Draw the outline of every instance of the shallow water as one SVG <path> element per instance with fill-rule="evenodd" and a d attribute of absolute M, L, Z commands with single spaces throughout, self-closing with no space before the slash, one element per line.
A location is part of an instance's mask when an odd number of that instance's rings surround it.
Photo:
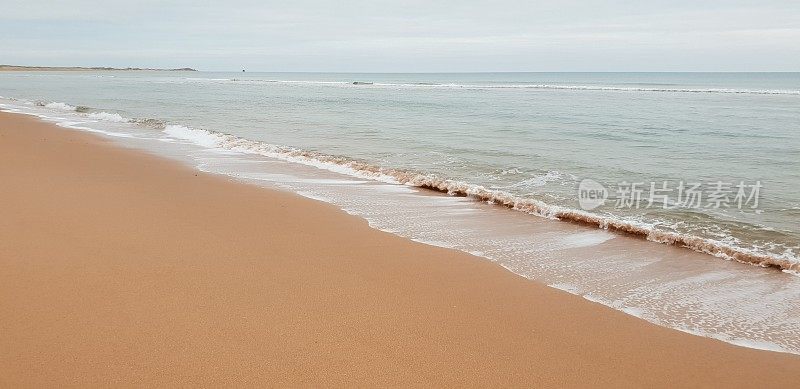
<path fill-rule="evenodd" d="M 3 107 L 40 115 L 63 124 L 104 132 L 125 144 L 177 158 L 207 171 L 233 176 L 256 184 L 286 189 L 335 204 L 368 220 L 375 227 L 427 243 L 459 249 L 491 259 L 514 272 L 663 325 L 752 347 L 800 352 L 800 317 L 798 276 L 724 260 L 745 253 L 759 259 L 767 257 L 789 269 L 796 263 L 800 220 L 796 186 L 799 180 L 800 74 L 438 74 L 420 75 L 107 72 L 103 73 L 0 73 L 0 91 Z M 758 207 L 659 207 L 614 207 L 613 191 L 622 181 L 648 183 L 713 182 L 762 184 Z M 714 252 L 717 257 L 674 246 L 659 244 L 586 225 L 558 222 L 573 216 L 598 218 L 607 226 L 643 229 L 647 239 L 667 241 L 677 236 L 697 238 L 695 250 Z M 587 177 L 608 187 L 612 198 L 602 207 L 581 211 L 577 194 L 578 183 Z M 415 187 L 433 187 L 468 197 L 447 196 Z M 524 211 L 520 212 L 475 201 L 476 197 Z"/>

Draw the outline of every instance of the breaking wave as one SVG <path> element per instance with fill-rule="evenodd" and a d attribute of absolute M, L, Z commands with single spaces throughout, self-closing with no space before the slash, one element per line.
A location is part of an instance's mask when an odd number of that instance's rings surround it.
<path fill-rule="evenodd" d="M 77 107 L 68 104 L 57 102 L 46 103 L 46 104 L 37 102 L 37 105 L 44 106 L 44 107 L 56 110 L 65 111 L 77 111 Z"/>
<path fill-rule="evenodd" d="M 164 122 L 157 119 L 147 118 L 143 119 L 133 118 L 135 119 L 127 118 L 117 113 L 101 111 L 94 111 L 91 107 L 83 106 L 75 106 L 60 102 L 45 102 L 37 101 L 33 102 L 22 99 L 9 99 L 13 101 L 19 101 L 25 104 L 30 104 L 55 110 L 74 113 L 81 117 L 94 120 L 121 123 L 132 123 L 154 127 L 163 126 Z"/>
<path fill-rule="evenodd" d="M 93 112 L 85 115 L 90 118 L 99 120 L 115 122 L 129 122 L 130 120 L 116 113 L 100 112 Z"/>
<path fill-rule="evenodd" d="M 631 222 L 580 210 L 548 204 L 536 199 L 521 197 L 502 190 L 488 189 L 484 186 L 451 180 L 419 172 L 381 167 L 362 161 L 295 148 L 254 141 L 228 134 L 176 125 L 167 125 L 162 132 L 172 137 L 188 141 L 204 147 L 215 148 L 244 153 L 261 155 L 290 162 L 299 163 L 349 175 L 391 183 L 407 185 L 470 198 L 538 216 L 590 226 L 638 237 L 655 242 L 683 247 L 722 258 L 762 267 L 769 267 L 791 272 L 800 271 L 800 260 L 791 254 L 773 255 L 758 252 L 711 239 L 661 230 L 647 224 Z"/>

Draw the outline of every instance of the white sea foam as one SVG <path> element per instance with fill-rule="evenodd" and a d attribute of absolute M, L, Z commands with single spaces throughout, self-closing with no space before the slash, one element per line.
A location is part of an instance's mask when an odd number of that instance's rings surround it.
<path fill-rule="evenodd" d="M 126 133 L 111 131 L 89 127 L 83 126 L 83 122 L 65 121 L 59 121 L 57 124 L 63 127 L 75 129 L 100 134 L 111 137 L 120 138 L 136 138 L 133 135 Z"/>
<path fill-rule="evenodd" d="M 71 105 L 59 102 L 53 102 L 45 104 L 44 103 L 44 107 L 51 109 L 54 109 L 64 111 L 75 111 L 76 107 Z"/>
<path fill-rule="evenodd" d="M 609 232 L 601 230 L 599 231 L 589 231 L 567 235 L 563 237 L 562 241 L 565 248 L 575 248 L 593 246 L 603 243 L 615 237 L 615 235 Z"/>
<path fill-rule="evenodd" d="M 129 121 L 129 119 L 122 116 L 116 113 L 98 112 L 94 112 L 92 113 L 88 113 L 86 116 L 90 118 L 100 120 L 114 122 L 118 122 L 120 123 Z"/>
<path fill-rule="evenodd" d="M 93 112 L 89 112 L 89 107 L 79 106 L 75 106 L 61 102 L 50 102 L 46 103 L 40 102 L 34 102 L 20 98 L 19 101 L 26 105 L 35 105 L 54 110 L 73 113 L 80 117 L 96 120 L 112 122 L 123 123 L 136 121 L 125 117 L 117 113 L 111 113 L 103 111 Z"/>
<path fill-rule="evenodd" d="M 323 202 L 327 203 L 331 203 L 331 199 L 323 196 L 318 195 L 314 193 L 308 191 L 294 190 L 295 193 L 306 198 Z"/>
<path fill-rule="evenodd" d="M 220 147 L 224 140 L 224 136 L 225 135 L 204 130 L 194 129 L 188 127 L 177 125 L 166 125 L 163 131 L 166 134 L 172 137 L 190 141 L 196 144 L 206 147 Z"/>
<path fill-rule="evenodd" d="M 561 172 L 552 170 L 543 175 L 539 175 L 528 178 L 507 186 L 497 187 L 499 189 L 506 189 L 519 188 L 526 189 L 544 186 L 545 185 L 550 182 L 563 180 L 564 176 Z M 500 174 L 509 174 L 504 171 Z"/>

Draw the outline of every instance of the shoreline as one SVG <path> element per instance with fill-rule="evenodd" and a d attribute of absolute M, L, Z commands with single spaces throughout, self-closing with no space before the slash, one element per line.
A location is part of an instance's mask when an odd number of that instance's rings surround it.
<path fill-rule="evenodd" d="M 345 174 L 357 177 L 375 179 L 379 181 L 390 180 L 394 183 L 411 186 L 424 190 L 452 196 L 463 197 L 531 215 L 557 220 L 561 222 L 598 229 L 660 245 L 684 249 L 716 259 L 741 263 L 757 269 L 799 275 L 800 263 L 795 255 L 754 248 L 754 242 L 746 241 L 750 245 L 731 243 L 722 239 L 689 232 L 679 232 L 638 223 L 619 217 L 611 216 L 562 205 L 543 202 L 537 199 L 497 189 L 487 189 L 483 185 L 445 178 L 415 170 L 379 166 L 350 157 L 282 146 L 276 146 L 280 150 L 265 154 L 259 151 L 247 150 L 242 152 L 304 164 L 312 160 L 312 167 L 317 163 L 324 165 L 322 169 L 334 171 L 341 167 L 351 171 Z M 55 109 L 86 113 L 99 119 L 120 122 L 156 121 L 163 124 L 159 118 L 133 119 L 123 117 L 116 113 L 109 113 L 97 108 L 57 102 L 28 101 L 33 104 L 49 108 L 54 105 Z M 237 145 L 237 151 L 243 151 L 242 143 L 252 146 L 258 150 L 260 141 L 255 141 L 230 134 L 177 125 L 209 142 L 218 142 L 220 138 Z M 197 139 L 178 134 L 183 139 L 197 143 Z M 9 97 L 10 100 L 26 100 Z"/>
<path fill-rule="evenodd" d="M 800 380 L 800 356 L 744 348 L 664 328 L 516 275 L 491 262 L 461 252 L 421 244 L 370 228 L 366 222 L 333 206 L 288 193 L 264 189 L 207 174 L 140 152 L 121 148 L 106 140 L 20 115 L 0 111 L 0 171 L 6 185 L 0 191 L 2 205 L 0 294 L 10 297 L 0 302 L 0 365 L 2 386 L 81 385 L 257 384 L 310 385 L 378 384 L 389 385 L 580 385 L 673 386 L 677 385 L 790 386 Z"/>

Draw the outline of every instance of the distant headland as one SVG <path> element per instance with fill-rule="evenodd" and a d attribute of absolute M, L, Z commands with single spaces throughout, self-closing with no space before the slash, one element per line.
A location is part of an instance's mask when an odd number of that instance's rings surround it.
<path fill-rule="evenodd" d="M 155 68 L 147 68 L 129 67 L 125 68 L 103 67 L 62 67 L 40 66 L 29 66 L 7 65 L 0 65 L 0 71 L 198 71 L 195 69 L 186 67 L 184 68 L 163 69 Z"/>

